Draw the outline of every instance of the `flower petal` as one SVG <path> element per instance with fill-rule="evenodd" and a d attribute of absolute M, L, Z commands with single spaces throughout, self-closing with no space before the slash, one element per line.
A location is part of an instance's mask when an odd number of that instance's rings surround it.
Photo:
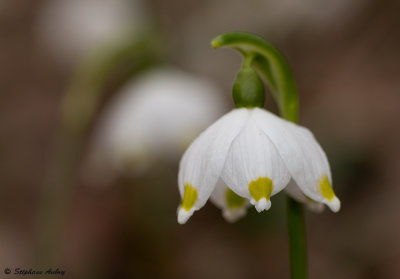
<path fill-rule="evenodd" d="M 323 211 L 325 206 L 321 203 L 315 201 L 306 196 L 300 189 L 296 183 L 292 180 L 288 183 L 288 184 L 285 189 L 285 192 L 294 199 L 299 202 L 306 204 L 309 210 L 319 213 Z"/>
<path fill-rule="evenodd" d="M 330 207 L 332 211 L 337 212 L 340 208 L 340 202 L 335 195 L 331 186 L 331 176 L 330 167 L 326 155 L 310 131 L 305 128 L 280 118 L 262 109 L 255 109 L 254 115 L 256 120 L 257 126 L 261 128 L 274 144 L 278 150 L 280 155 L 287 167 L 293 179 L 301 189 L 305 195 L 318 202 L 325 203 Z"/>
<path fill-rule="evenodd" d="M 235 109 L 223 116 L 203 132 L 189 147 L 181 159 L 178 180 L 180 193 L 183 201 L 182 205 L 179 211 L 181 216 L 200 208 L 205 204 L 216 184 L 221 173 L 231 144 L 242 128 L 248 119 L 249 113 L 247 109 Z M 185 196 L 192 197 L 185 194 L 185 189 L 195 189 L 197 192 L 197 197 L 193 204 L 185 202 Z M 187 204 L 191 205 L 195 210 L 188 209 Z M 186 218 L 182 217 L 182 221 L 187 220 L 190 216 Z"/>
<path fill-rule="evenodd" d="M 218 207 L 222 210 L 222 214 L 225 219 L 229 222 L 234 222 L 236 221 L 245 215 L 249 204 L 248 200 L 244 198 L 239 196 L 235 193 L 224 183 L 222 179 L 219 179 L 214 190 L 210 196 L 210 200 Z"/>
<path fill-rule="evenodd" d="M 254 110 L 251 110 L 251 115 L 245 127 L 233 142 L 226 161 L 221 177 L 228 186 L 239 195 L 248 198 L 258 211 L 268 210 L 270 206 L 270 197 L 283 189 L 289 181 L 290 177 L 289 173 L 278 152 L 275 147 L 265 134 L 255 125 L 253 116 Z"/>

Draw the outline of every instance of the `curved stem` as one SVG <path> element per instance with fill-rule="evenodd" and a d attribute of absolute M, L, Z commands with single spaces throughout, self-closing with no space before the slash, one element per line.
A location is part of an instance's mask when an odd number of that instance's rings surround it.
<path fill-rule="evenodd" d="M 298 123 L 298 96 L 294 80 L 289 67 L 285 60 L 278 50 L 261 38 L 253 34 L 242 32 L 230 32 L 219 36 L 213 39 L 211 44 L 214 48 L 227 47 L 233 48 L 240 52 L 246 59 L 250 54 L 252 58 L 251 64 L 264 79 L 269 86 L 280 111 L 281 116 L 287 120 Z M 307 258 L 306 235 L 303 207 L 302 205 L 288 196 L 287 199 L 287 223 L 288 227 L 291 274 L 291 279 L 307 279 Z"/>
<path fill-rule="evenodd" d="M 256 56 L 252 53 L 249 53 L 244 56 L 244 58 L 242 68 L 247 68 L 251 67 L 252 64 L 255 57 Z"/>
<path fill-rule="evenodd" d="M 244 32 L 229 32 L 216 37 L 212 40 L 211 44 L 213 48 L 228 47 L 236 49 L 246 57 L 250 53 L 254 53 L 254 58 L 251 65 L 258 71 L 270 88 L 273 95 L 278 105 L 281 115 L 286 119 L 294 122 L 298 122 L 298 101 L 297 92 L 294 80 L 289 67 L 282 55 L 278 51 L 278 50 L 261 38 L 252 34 Z"/>

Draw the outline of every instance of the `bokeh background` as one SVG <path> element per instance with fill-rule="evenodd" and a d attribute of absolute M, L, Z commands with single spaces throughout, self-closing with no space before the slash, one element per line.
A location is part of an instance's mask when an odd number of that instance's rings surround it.
<path fill-rule="evenodd" d="M 58 216 L 50 205 L 44 211 L 45 182 L 55 164 L 55 135 L 59 127 L 60 106 L 81 61 L 96 48 L 112 40 L 114 34 L 141 34 L 149 25 L 156 27 L 164 63 L 210 80 L 220 87 L 227 109 L 234 107 L 230 98 L 232 81 L 241 64 L 241 57 L 232 50 L 212 50 L 210 40 L 220 33 L 236 30 L 253 32 L 265 38 L 279 49 L 288 60 L 296 80 L 301 101 L 300 122 L 312 130 L 326 151 L 331 164 L 335 190 L 342 202 L 341 213 L 334 214 L 327 210 L 320 214 L 306 213 L 308 236 L 310 278 L 400 278 L 400 181 L 400 85 L 399 81 L 400 67 L 400 2 L 395 0 L 356 0 L 352 1 L 296 0 L 170 1 L 88 0 L 83 1 L 51 0 L 0 0 L 0 273 L 5 267 L 32 269 L 42 257 L 41 265 L 66 270 L 66 278 L 289 278 L 289 270 L 284 193 L 273 197 L 271 210 L 260 215 L 250 208 L 247 216 L 233 225 L 224 221 L 218 208 L 209 204 L 199 211 L 183 226 L 176 224 L 176 213 L 179 197 L 176 178 L 180 153 L 173 159 L 161 158 L 152 163 L 150 168 L 138 175 L 122 175 L 104 184 L 87 178 L 88 168 L 86 158 L 90 152 L 93 132 L 103 109 L 97 111 L 83 139 L 83 148 L 66 185 L 53 180 L 55 189 L 68 185 L 68 195 L 52 195 L 53 204 L 66 204 L 66 211 Z M 45 211 L 51 227 L 61 226 L 61 231 L 52 236 L 39 219 L 43 217 Z M 277 112 L 271 97 L 267 97 L 267 109 Z M 48 236 L 48 255 L 39 255 Z M 113 97 L 103 98 L 101 107 L 106 107 Z M 108 97 L 118 95 L 110 88 Z M 68 151 L 68 139 L 63 142 Z"/>

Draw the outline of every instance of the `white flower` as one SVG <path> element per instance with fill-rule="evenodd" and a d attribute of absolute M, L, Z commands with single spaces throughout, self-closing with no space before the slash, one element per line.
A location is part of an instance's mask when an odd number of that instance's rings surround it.
<path fill-rule="evenodd" d="M 98 126 L 93 137 L 92 149 L 89 155 L 88 163 L 87 178 L 92 181 L 97 177 L 99 181 L 106 182 L 112 180 L 114 174 L 136 175 L 145 171 L 155 162 L 162 158 L 172 158 L 175 162 L 190 143 L 197 135 L 226 111 L 225 102 L 218 96 L 221 96 L 219 89 L 210 81 L 172 68 L 160 68 L 149 71 L 134 79 L 123 88 L 112 101 L 100 118 Z"/>
<path fill-rule="evenodd" d="M 187 149 L 181 160 L 178 180 L 182 203 L 178 209 L 178 223 L 185 223 L 195 211 L 201 208 L 212 194 L 219 198 L 217 204 L 224 209 L 224 216 L 237 216 L 241 214 L 227 213 L 233 209 L 228 206 L 229 202 L 220 202 L 224 194 L 213 194 L 213 191 L 221 191 L 221 187 L 226 190 L 230 189 L 239 196 L 249 200 L 259 212 L 269 209 L 271 205 L 270 198 L 285 188 L 292 178 L 306 197 L 318 203 L 323 203 L 329 206 L 332 211 L 337 212 L 340 208 L 340 202 L 335 195 L 331 186 L 331 174 L 329 164 L 325 154 L 309 130 L 282 119 L 263 109 L 257 108 L 250 109 L 241 108 L 233 110 L 222 117 L 202 133 Z M 225 183 L 228 187 L 220 186 L 215 186 L 220 183 Z M 241 205 L 246 208 L 246 202 Z"/>

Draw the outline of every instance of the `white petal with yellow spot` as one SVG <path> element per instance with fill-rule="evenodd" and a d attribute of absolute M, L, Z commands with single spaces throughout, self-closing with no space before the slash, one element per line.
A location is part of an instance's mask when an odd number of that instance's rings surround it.
<path fill-rule="evenodd" d="M 178 223 L 184 223 L 192 215 L 194 211 L 202 207 L 206 202 L 214 189 L 222 171 L 231 144 L 246 123 L 249 113 L 248 109 L 235 109 L 223 116 L 203 132 L 189 147 L 183 156 L 180 165 L 180 169 L 178 177 L 178 181 L 180 193 L 183 199 L 183 203 L 178 210 Z M 197 191 L 197 198 L 191 208 L 185 207 L 185 189 L 189 189 L 188 185 Z"/>
<path fill-rule="evenodd" d="M 233 110 L 221 118 L 199 136 L 186 151 L 180 163 L 179 180 L 180 193 L 183 199 L 178 211 L 178 223 L 185 223 L 193 213 L 204 205 L 211 194 L 213 202 L 222 209 L 225 218 L 232 221 L 242 216 L 248 203 L 244 204 L 242 198 L 248 199 L 259 212 L 269 209 L 271 205 L 270 197 L 284 189 L 292 178 L 294 182 L 287 191 L 299 201 L 308 203 L 315 209 L 321 209 L 320 203 L 325 203 L 336 213 L 340 208 L 340 202 L 335 195 L 332 188 L 330 167 L 324 152 L 309 130 L 282 119 L 260 108 L 248 109 L 243 108 Z"/>
<path fill-rule="evenodd" d="M 276 147 L 292 178 L 296 183 L 305 195 L 315 201 L 327 204 L 333 212 L 337 212 L 340 208 L 340 202 L 334 194 L 331 184 L 331 173 L 328 161 L 324 152 L 310 131 L 307 129 L 282 119 L 262 109 L 256 108 L 254 114 L 257 124 L 269 137 Z"/>
<path fill-rule="evenodd" d="M 268 210 L 271 206 L 270 197 L 283 189 L 287 184 L 290 178 L 289 174 L 275 147 L 265 134 L 255 125 L 253 116 L 254 110 L 251 110 L 251 114 L 245 126 L 232 144 L 223 170 L 221 176 L 224 181 L 235 192 L 239 195 L 248 198 L 258 211 Z"/>

